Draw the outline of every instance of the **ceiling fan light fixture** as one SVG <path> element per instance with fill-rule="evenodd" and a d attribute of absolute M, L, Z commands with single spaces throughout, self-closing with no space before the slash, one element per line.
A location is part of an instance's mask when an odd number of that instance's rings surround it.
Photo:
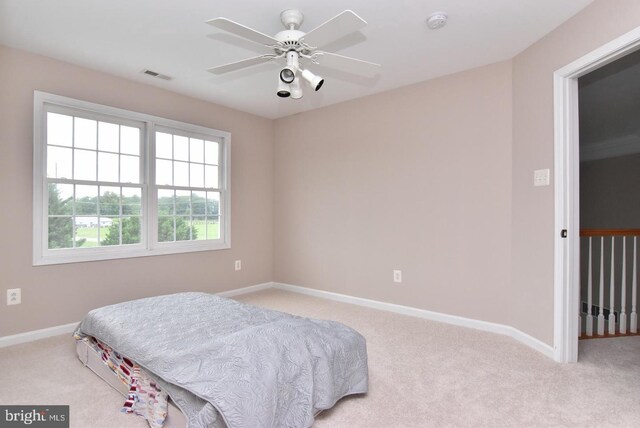
<path fill-rule="evenodd" d="M 285 98 L 289 97 L 291 94 L 291 90 L 290 85 L 284 82 L 280 79 L 278 79 L 278 86 L 277 93 L 278 97 Z"/>
<path fill-rule="evenodd" d="M 284 83 L 291 84 L 294 80 L 299 69 L 299 53 L 291 49 L 286 55 L 287 65 L 280 72 L 280 78 Z"/>
<path fill-rule="evenodd" d="M 302 70 L 301 77 L 316 91 L 318 91 L 322 86 L 324 82 L 323 78 L 317 75 L 306 69 Z"/>
<path fill-rule="evenodd" d="M 292 99 L 299 99 L 303 97 L 303 92 L 300 84 L 300 80 L 299 79 L 295 79 L 290 86 L 290 94 Z"/>
<path fill-rule="evenodd" d="M 280 72 L 280 80 L 285 83 L 287 84 L 291 84 L 295 79 L 295 71 L 288 67 L 284 67 Z"/>

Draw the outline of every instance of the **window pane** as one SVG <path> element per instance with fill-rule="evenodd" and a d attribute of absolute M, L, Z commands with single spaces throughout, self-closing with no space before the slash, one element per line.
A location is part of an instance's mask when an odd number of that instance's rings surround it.
<path fill-rule="evenodd" d="M 120 126 L 120 152 L 125 154 L 140 155 L 140 129 L 135 127 L 124 126 Z"/>
<path fill-rule="evenodd" d="M 61 178 L 72 179 L 72 149 L 57 147 L 53 147 L 49 146 L 47 149 L 47 177 L 52 178 Z"/>
<path fill-rule="evenodd" d="M 204 151 L 203 140 L 190 138 L 190 161 L 195 162 L 204 163 Z"/>
<path fill-rule="evenodd" d="M 47 115 L 47 144 L 54 145 L 58 145 L 72 147 L 72 132 L 73 120 L 71 116 L 63 115 L 49 112 Z"/>
<path fill-rule="evenodd" d="M 119 173 L 118 166 L 118 160 L 119 158 L 117 154 L 98 152 L 98 180 L 103 181 L 118 182 Z"/>
<path fill-rule="evenodd" d="M 98 235 L 99 221 L 97 216 L 81 216 L 79 217 L 75 217 L 76 239 L 76 247 L 83 247 L 85 248 L 98 246 Z"/>
<path fill-rule="evenodd" d="M 174 215 L 174 198 L 173 200 L 174 191 L 170 190 L 160 189 L 158 192 L 158 215 Z"/>
<path fill-rule="evenodd" d="M 191 214 L 190 193 L 189 191 L 176 191 L 176 201 L 175 205 L 176 209 L 176 214 L 188 215 Z"/>
<path fill-rule="evenodd" d="M 97 216 L 98 212 L 97 206 L 98 190 L 98 186 L 84 185 L 76 185 L 75 200 L 76 215 L 82 215 Z"/>
<path fill-rule="evenodd" d="M 132 156 L 120 155 L 120 182 L 125 183 L 136 183 L 136 184 L 140 182 L 140 158 L 137 156 Z"/>
<path fill-rule="evenodd" d="M 120 221 L 118 217 L 100 217 L 99 219 L 101 227 L 100 228 L 99 239 L 100 237 L 100 245 L 107 246 L 120 245 Z"/>
<path fill-rule="evenodd" d="M 156 156 L 158 158 L 172 159 L 172 135 L 160 132 L 156 132 L 155 140 Z"/>
<path fill-rule="evenodd" d="M 189 164 L 185 162 L 174 162 L 174 186 L 180 186 L 189 187 Z"/>
<path fill-rule="evenodd" d="M 172 185 L 173 183 L 172 174 L 173 176 L 172 168 L 173 162 L 169 160 L 165 160 L 158 159 L 156 162 L 156 185 Z"/>
<path fill-rule="evenodd" d="M 122 189 L 122 215 L 132 215 L 139 216 L 141 213 L 141 188 L 126 188 L 126 187 Z"/>
<path fill-rule="evenodd" d="M 75 117 L 74 120 L 74 147 L 96 150 L 97 146 L 97 121 Z"/>
<path fill-rule="evenodd" d="M 218 165 L 219 157 L 218 152 L 219 154 L 219 143 L 211 141 L 205 141 L 205 163 L 209 164 Z"/>
<path fill-rule="evenodd" d="M 141 230 L 141 221 L 140 217 L 124 217 L 121 222 L 122 224 L 122 245 L 132 244 L 136 244 L 140 243 L 141 239 L 140 228 Z"/>
<path fill-rule="evenodd" d="M 101 227 L 98 227 L 98 240 L 97 245 L 103 245 L 102 243 L 109 234 L 109 231 L 113 225 L 113 224 L 117 219 L 117 217 L 109 217 L 99 216 L 98 219 L 98 223 Z"/>
<path fill-rule="evenodd" d="M 100 186 L 100 196 L 99 200 L 100 206 L 100 216 L 118 216 L 120 213 L 120 188 L 116 187 Z"/>
<path fill-rule="evenodd" d="M 219 239 L 220 237 L 219 226 L 219 217 L 215 216 L 215 217 L 210 216 L 208 217 L 207 218 L 207 239 Z"/>
<path fill-rule="evenodd" d="M 175 135 L 173 136 L 174 146 L 174 159 L 178 160 L 189 161 L 189 142 L 187 137 Z"/>
<path fill-rule="evenodd" d="M 207 239 L 206 234 L 206 217 L 202 216 L 200 217 L 194 217 L 192 221 L 192 240 L 203 240 Z"/>
<path fill-rule="evenodd" d="M 191 239 L 191 230 L 192 228 L 188 217 L 184 216 L 184 217 L 175 217 L 176 225 L 176 241 L 185 241 Z"/>
<path fill-rule="evenodd" d="M 65 248 L 73 248 L 73 221 L 71 217 L 48 217 L 48 249 Z"/>
<path fill-rule="evenodd" d="M 210 188 L 218 188 L 219 185 L 218 180 L 218 167 L 216 166 L 210 166 L 206 165 L 205 168 L 205 187 Z"/>
<path fill-rule="evenodd" d="M 73 185 L 69 184 L 57 184 L 49 183 L 48 186 L 49 195 L 48 200 L 48 215 L 69 215 L 73 214 Z"/>
<path fill-rule="evenodd" d="M 190 163 L 190 187 L 204 187 L 204 165 L 200 164 L 196 164 Z"/>
<path fill-rule="evenodd" d="M 97 152 L 85 150 L 74 150 L 74 179 L 80 180 L 96 181 L 96 156 Z"/>
<path fill-rule="evenodd" d="M 205 215 L 206 203 L 206 196 L 205 192 L 192 192 L 191 201 L 192 211 L 192 215 Z"/>
<path fill-rule="evenodd" d="M 220 196 L 219 192 L 207 192 L 207 215 L 212 216 L 219 216 Z"/>
<path fill-rule="evenodd" d="M 119 152 L 119 125 L 110 123 L 102 122 L 98 122 L 98 149 L 102 151 Z"/>
<path fill-rule="evenodd" d="M 175 234 L 174 221 L 174 217 L 158 217 L 158 242 L 166 242 L 175 241 L 174 232 Z"/>

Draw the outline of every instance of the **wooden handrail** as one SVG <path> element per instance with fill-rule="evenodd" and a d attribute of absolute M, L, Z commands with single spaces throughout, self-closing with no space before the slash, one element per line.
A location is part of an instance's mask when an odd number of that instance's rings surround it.
<path fill-rule="evenodd" d="M 580 236 L 640 236 L 640 229 L 580 229 Z"/>

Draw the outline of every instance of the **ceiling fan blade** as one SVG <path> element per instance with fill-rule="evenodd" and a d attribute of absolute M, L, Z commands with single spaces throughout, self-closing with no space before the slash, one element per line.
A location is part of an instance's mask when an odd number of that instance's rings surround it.
<path fill-rule="evenodd" d="M 376 63 L 361 60 L 354 58 L 331 53 L 326 52 L 316 51 L 313 55 L 320 65 L 343 70 L 349 72 L 356 74 L 371 74 L 376 72 L 380 69 L 381 65 Z"/>
<path fill-rule="evenodd" d="M 270 46 L 273 45 L 278 44 L 278 40 L 270 36 L 248 27 L 225 18 L 220 17 L 206 21 L 206 23 L 215 27 L 257 43 Z"/>
<path fill-rule="evenodd" d="M 275 55 L 263 55 L 254 57 L 235 62 L 230 63 L 214 67 L 208 69 L 209 72 L 216 74 L 222 74 L 253 66 L 256 65 L 267 62 L 275 57 Z"/>
<path fill-rule="evenodd" d="M 351 10 L 346 10 L 325 22 L 304 35 L 303 38 L 304 42 L 311 46 L 318 48 L 356 31 L 366 26 L 368 23 L 361 18 Z"/>

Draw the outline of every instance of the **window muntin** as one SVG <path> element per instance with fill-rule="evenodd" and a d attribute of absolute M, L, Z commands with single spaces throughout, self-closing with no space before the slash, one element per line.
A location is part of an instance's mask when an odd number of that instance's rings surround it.
<path fill-rule="evenodd" d="M 225 132 L 37 92 L 35 96 L 34 183 L 34 264 L 59 263 L 229 248 L 229 231 L 228 146 L 231 136 Z"/>

